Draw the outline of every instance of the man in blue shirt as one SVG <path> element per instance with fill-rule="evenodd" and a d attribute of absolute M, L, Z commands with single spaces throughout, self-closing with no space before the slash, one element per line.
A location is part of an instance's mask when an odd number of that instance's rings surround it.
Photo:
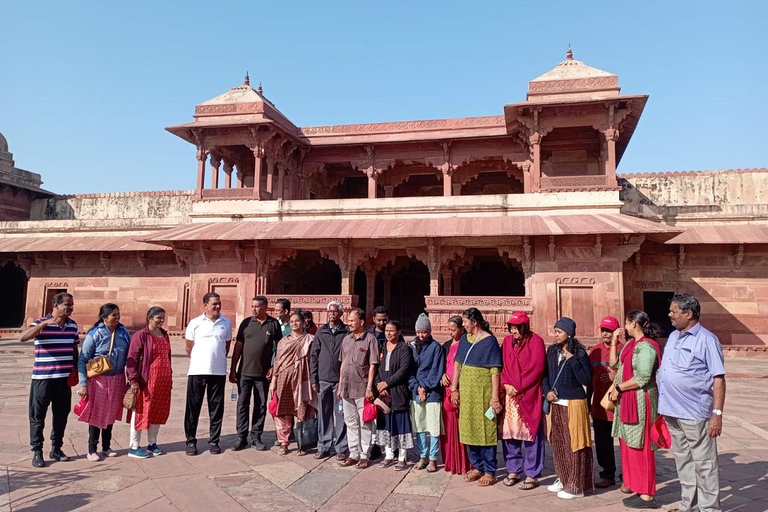
<path fill-rule="evenodd" d="M 672 298 L 668 314 L 675 329 L 668 338 L 658 376 L 659 400 L 658 411 L 665 416 L 672 439 L 672 443 L 681 489 L 681 502 L 676 511 L 685 512 L 698 509 L 702 512 L 721 512 L 720 501 L 719 473 L 716 438 L 722 433 L 722 417 L 726 391 L 724 362 L 721 345 L 717 337 L 699 323 L 701 308 L 697 298 L 688 294 L 678 294 Z"/>

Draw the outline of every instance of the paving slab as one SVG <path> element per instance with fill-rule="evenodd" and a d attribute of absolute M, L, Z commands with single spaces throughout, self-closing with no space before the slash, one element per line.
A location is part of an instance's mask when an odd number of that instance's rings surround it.
<path fill-rule="evenodd" d="M 252 511 L 280 511 L 289 510 L 297 512 L 311 512 L 316 510 L 288 492 L 278 487 L 260 475 L 251 472 L 246 474 L 216 476 L 212 477 L 213 482 L 247 510 Z"/>
<path fill-rule="evenodd" d="M 281 462 L 256 466 L 251 469 L 280 488 L 285 489 L 309 472 L 306 468 L 289 461 L 281 461 Z"/>
<path fill-rule="evenodd" d="M 320 466 L 317 470 L 310 472 L 290 486 L 286 489 L 293 495 L 315 509 L 319 509 L 322 506 L 354 477 L 357 470 L 348 468 L 340 468 L 336 464 L 329 461 Z"/>
<path fill-rule="evenodd" d="M 419 471 L 411 470 L 394 490 L 395 493 L 402 494 L 407 494 L 439 498 L 444 492 L 452 479 L 452 475 L 444 471 L 439 471 L 435 473 L 428 473 L 424 470 Z"/>
<path fill-rule="evenodd" d="M 241 511 L 246 510 L 211 480 L 201 475 L 194 475 L 164 478 L 156 481 L 157 486 L 176 508 L 180 510 L 214 510 L 218 512 L 229 511 Z"/>

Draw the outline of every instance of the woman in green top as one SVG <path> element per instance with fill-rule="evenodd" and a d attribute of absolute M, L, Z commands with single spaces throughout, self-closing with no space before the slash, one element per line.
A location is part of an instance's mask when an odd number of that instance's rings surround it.
<path fill-rule="evenodd" d="M 454 378 L 451 385 L 451 399 L 455 407 L 459 408 L 459 427 L 460 441 L 466 446 L 469 460 L 474 468 L 465 475 L 465 481 L 476 481 L 481 486 L 489 486 L 495 482 L 497 447 L 497 423 L 495 417 L 502 409 L 499 399 L 500 375 L 502 364 L 501 350 L 497 340 L 490 330 L 488 322 L 484 320 L 481 312 L 475 308 L 468 308 L 462 315 L 466 332 L 459 342 L 459 347 L 455 357 Z"/>
<path fill-rule="evenodd" d="M 656 383 L 656 374 L 661 361 L 661 350 L 654 340 L 659 330 L 651 323 L 647 314 L 642 311 L 632 311 L 626 315 L 624 329 L 616 329 L 611 343 L 610 358 L 611 367 L 617 368 L 617 376 L 609 398 L 617 403 L 613 421 L 612 436 L 620 439 L 620 444 L 624 483 L 635 495 L 624 500 L 624 505 L 628 508 L 641 509 L 659 509 L 658 505 L 654 498 L 656 492 L 655 465 L 655 454 L 650 437 L 651 427 L 657 418 L 658 390 Z M 624 336 L 624 330 L 631 339 L 617 356 L 617 341 Z"/>

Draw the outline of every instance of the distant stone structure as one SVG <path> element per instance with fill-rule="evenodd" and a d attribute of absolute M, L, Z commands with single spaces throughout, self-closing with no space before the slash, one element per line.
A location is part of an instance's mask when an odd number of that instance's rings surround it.
<path fill-rule="evenodd" d="M 249 314 L 248 303 L 255 294 L 289 297 L 295 306 L 312 310 L 318 322 L 325 321 L 325 304 L 332 299 L 371 310 L 383 303 L 410 329 L 421 310 L 427 310 L 439 337 L 449 316 L 477 305 L 500 332 L 511 310 L 529 311 L 536 331 L 551 335 L 553 321 L 562 314 L 576 319 L 580 339 L 594 342 L 600 318 L 642 308 L 667 330 L 666 309 L 673 292 L 691 292 L 701 299 L 708 324 L 726 346 L 761 351 L 768 347 L 768 208 L 768 172 L 764 169 L 692 173 L 616 175 L 616 169 L 644 110 L 648 96 L 621 94 L 617 76 L 574 60 L 570 48 L 565 61 L 530 83 L 526 101 L 505 106 L 501 116 L 310 127 L 296 127 L 246 76 L 244 83 L 196 107 L 193 121 L 166 129 L 196 147 L 197 183 L 194 191 L 30 197 L 25 204 L 28 220 L 0 221 L 0 262 L 5 273 L 15 275 L 26 309 L 4 327 L 13 328 L 44 313 L 51 295 L 65 289 L 76 295 L 75 319 L 85 327 L 101 302 L 114 301 L 121 305 L 123 322 L 134 328 L 142 324 L 147 307 L 160 303 L 169 313 L 167 327 L 178 332 L 200 311 L 200 296 L 211 290 L 221 294 L 225 313 L 239 321 Z"/>

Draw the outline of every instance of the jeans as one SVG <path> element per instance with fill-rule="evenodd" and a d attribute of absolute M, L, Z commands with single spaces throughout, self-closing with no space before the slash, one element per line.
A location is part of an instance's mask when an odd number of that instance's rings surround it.
<path fill-rule="evenodd" d="M 429 443 L 427 442 L 428 432 L 420 432 L 416 434 L 417 446 L 420 458 L 427 459 L 427 458 L 431 461 L 437 461 L 437 458 L 439 450 L 439 437 L 429 436 Z"/>

